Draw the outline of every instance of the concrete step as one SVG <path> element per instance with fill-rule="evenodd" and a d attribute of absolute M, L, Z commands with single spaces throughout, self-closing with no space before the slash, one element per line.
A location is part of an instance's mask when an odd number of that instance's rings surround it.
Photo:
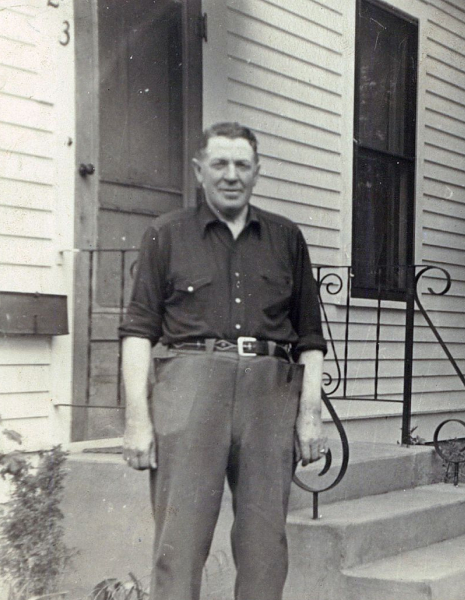
<path fill-rule="evenodd" d="M 313 588 L 313 600 L 339 600 L 344 597 L 342 570 L 456 537 L 465 534 L 465 487 L 454 488 L 451 484 L 436 484 L 347 501 L 338 502 L 321 507 L 322 520 L 313 521 L 311 508 L 293 512 L 288 519 L 291 564 L 289 592 L 287 598 L 291 600 L 308 600 L 308 590 Z"/>
<path fill-rule="evenodd" d="M 377 401 L 359 401 L 333 400 L 333 404 L 351 442 L 360 441 L 374 443 L 385 443 L 394 444 L 398 443 L 401 437 L 402 417 L 402 404 Z M 412 427 L 416 428 L 414 434 L 422 437 L 427 441 L 432 441 L 435 429 L 443 421 L 452 417 L 465 420 L 464 401 L 464 396 L 452 399 L 444 405 L 438 405 L 436 398 L 428 399 L 424 396 L 419 395 L 413 398 L 412 417 Z M 335 434 L 336 430 L 331 418 L 328 413 L 324 411 L 325 434 L 332 438 Z M 461 437 L 463 433 L 462 428 L 457 424 L 455 431 L 451 431 L 450 437 Z"/>
<path fill-rule="evenodd" d="M 344 571 L 345 581 L 345 600 L 463 600 L 465 596 L 465 535 L 457 538 L 434 544 L 427 547 L 407 552 L 365 565 L 349 569 Z"/>
<path fill-rule="evenodd" d="M 70 456 L 67 462 L 68 476 L 65 482 L 65 495 L 62 507 L 65 517 L 64 526 L 68 545 L 79 550 L 72 571 L 67 575 L 66 585 L 71 597 L 81 598 L 88 593 L 96 583 L 107 577 L 127 578 L 129 572 L 133 572 L 145 582 L 149 578 L 151 562 L 151 549 L 154 529 L 149 497 L 147 472 L 134 472 L 124 464 L 120 454 L 87 454 L 77 453 Z M 399 488 L 406 488 L 435 480 L 434 470 L 439 463 L 430 448 L 422 447 L 403 448 L 397 445 L 350 443 L 351 459 L 346 477 L 336 489 L 321 496 L 321 501 L 341 501 L 369 494 L 377 494 Z M 232 600 L 235 574 L 229 539 L 229 533 L 232 523 L 231 497 L 226 485 L 222 508 L 205 571 L 201 600 Z M 290 546 L 297 547 L 303 548 L 305 562 L 309 558 L 307 546 L 318 539 L 308 527 L 291 530 Z M 291 509 L 311 508 L 312 495 L 292 486 Z M 299 475 L 309 483 L 312 476 L 317 478 L 323 464 L 303 469 Z M 321 505 L 322 519 L 319 524 L 329 523 L 331 505 Z M 331 443 L 336 463 L 341 459 L 336 443 Z M 321 548 L 317 551 L 323 556 L 329 548 Z M 295 577 L 291 575 L 288 582 L 293 586 Z M 298 596 L 291 595 L 288 600 L 298 600 Z M 368 505 L 364 510 L 369 515 L 371 509 Z M 298 542 L 302 534 L 306 543 Z"/>
<path fill-rule="evenodd" d="M 442 461 L 431 446 L 412 446 L 408 448 L 393 444 L 376 444 L 350 441 L 350 456 L 348 470 L 342 482 L 330 491 L 321 494 L 319 502 L 323 504 L 358 498 L 435 483 L 443 480 Z M 334 480 L 341 463 L 341 445 L 339 440 L 329 440 L 329 445 L 333 454 L 333 465 L 328 473 L 321 477 L 317 474 L 322 470 L 324 462 L 320 461 L 304 468 L 298 467 L 297 476 L 308 486 L 321 489 Z M 291 492 L 290 511 L 301 509 L 311 505 L 312 495 L 293 485 Z"/>

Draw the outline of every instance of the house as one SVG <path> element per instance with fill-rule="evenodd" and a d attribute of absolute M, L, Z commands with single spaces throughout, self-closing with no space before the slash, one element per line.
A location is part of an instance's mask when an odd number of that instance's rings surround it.
<path fill-rule="evenodd" d="M 123 2 L 104 0 L 0 0 L 0 414 L 7 425 L 23 433 L 27 448 L 44 448 L 55 442 L 113 444 L 121 435 L 124 412 L 116 330 L 131 285 L 131 273 L 144 227 L 160 213 L 197 201 L 189 162 L 203 126 L 221 120 L 237 120 L 251 126 L 259 137 L 262 175 L 253 200 L 260 207 L 289 216 L 302 227 L 318 277 L 334 344 L 328 356 L 328 391 L 338 380 L 334 350 L 340 362 L 341 376 L 336 395 L 358 399 L 334 401 L 352 440 L 399 441 L 404 390 L 406 307 L 412 299 L 413 266 L 446 268 L 453 280 L 449 293 L 439 295 L 447 283 L 440 269 L 426 270 L 418 283 L 419 297 L 462 372 L 465 365 L 465 9 L 462 0 L 174 0 Z M 430 327 L 416 307 L 412 369 L 412 420 L 406 434 L 417 425 L 416 434 L 431 440 L 435 427 L 446 418 L 465 416 L 465 389 Z"/>

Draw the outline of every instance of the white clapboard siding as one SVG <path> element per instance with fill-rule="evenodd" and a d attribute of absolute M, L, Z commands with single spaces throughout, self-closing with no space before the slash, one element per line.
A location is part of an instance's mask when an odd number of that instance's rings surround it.
<path fill-rule="evenodd" d="M 420 97 L 419 111 L 424 110 L 425 126 L 419 137 L 423 140 L 423 197 L 416 201 L 422 213 L 422 259 L 425 264 L 442 267 L 450 272 L 452 279 L 451 289 L 445 296 L 422 293 L 421 300 L 461 369 L 465 369 L 465 138 L 465 5 L 454 0 L 428 0 L 432 10 L 428 10 L 428 20 L 426 45 L 425 84 L 426 93 Z M 414 391 L 421 390 L 420 399 L 414 396 L 414 408 L 429 406 L 428 402 L 451 407 L 454 402 L 463 401 L 465 392 L 451 365 L 427 328 L 422 326 L 415 334 Z M 431 270 L 423 278 L 419 287 L 424 293 L 429 286 L 436 291 L 444 289 L 445 279 L 439 271 Z M 420 316 L 417 321 L 424 322 Z"/>
<path fill-rule="evenodd" d="M 315 206 L 334 211 L 339 209 L 339 204 L 338 200 L 339 192 L 335 190 L 324 189 L 318 186 L 313 187 L 296 184 L 287 181 L 277 176 L 267 176 L 260 179 L 256 189 L 257 195 L 272 198 L 276 200 L 290 201 L 307 205 Z M 279 213 L 278 206 L 275 211 Z M 281 211 L 283 207 L 281 204 Z"/>
<path fill-rule="evenodd" d="M 63 13 L 47 6 L 46 0 L 26 0 L 19 2 L 0 0 L 0 290 L 16 292 L 55 292 L 57 281 L 55 275 L 57 225 L 57 116 L 55 106 L 57 89 L 54 83 L 56 73 L 54 53 L 59 48 L 58 39 L 60 19 L 67 18 Z M 24 336 L 20 337 L 3 337 L 0 344 L 0 415 L 7 426 L 23 434 L 25 447 L 30 449 L 48 447 L 51 439 L 50 418 L 52 395 L 51 373 L 52 369 L 51 339 L 47 337 Z M 72 89 L 72 74 L 69 82 L 64 82 L 60 94 L 66 95 L 63 90 Z M 71 198 L 60 198 L 60 207 L 66 202 L 73 203 Z"/>
<path fill-rule="evenodd" d="M 3 93 L 24 98 L 29 98 L 34 96 L 36 90 L 36 86 L 38 75 L 37 73 L 18 69 L 10 66 L 5 66 L 0 62 L 0 88 Z"/>
<path fill-rule="evenodd" d="M 307 37 L 303 37 L 282 27 L 285 21 L 281 21 L 281 26 L 275 23 L 275 19 L 270 6 L 266 7 L 260 0 L 252 3 L 245 0 L 231 1 L 229 7 L 231 27 L 233 31 L 239 31 L 241 35 L 253 40 L 257 40 L 267 46 L 273 48 L 282 48 L 288 54 L 305 62 L 318 65 L 320 69 L 336 76 L 341 75 L 342 63 L 342 52 L 333 49 L 323 43 L 323 31 L 316 36 L 321 38 L 321 43 L 315 42 Z M 264 6 L 264 11 L 260 9 Z"/>
<path fill-rule="evenodd" d="M 0 376 L 1 386 L 0 403 L 1 401 L 1 394 L 17 394 L 35 392 L 48 392 L 50 389 L 50 370 L 49 365 L 16 365 L 0 365 Z"/>
<path fill-rule="evenodd" d="M 0 39 L 0 50 L 1 64 L 7 67 L 13 68 L 24 72 L 33 74 L 37 73 L 39 68 L 38 59 L 38 53 L 35 44 L 20 42 L 12 38 L 8 38 L 3 36 Z"/>
<path fill-rule="evenodd" d="M 324 121 L 324 126 L 319 126 L 324 130 L 337 135 L 340 125 L 341 116 L 334 111 L 329 111 L 318 107 L 314 107 L 303 99 L 289 98 L 283 89 L 277 88 L 273 90 L 261 88 L 259 80 L 252 83 L 245 83 L 237 79 L 229 78 L 230 83 L 228 96 L 232 102 L 243 104 L 250 106 L 259 106 L 264 110 L 273 114 L 277 114 L 283 117 L 295 118 L 298 113 L 299 120 L 312 125 L 320 124 L 323 117 Z"/>
<path fill-rule="evenodd" d="M 376 340 L 376 324 L 367 325 L 358 323 L 349 325 L 350 340 L 363 342 Z M 405 329 L 403 324 L 386 324 L 382 315 L 380 329 L 380 341 L 398 340 L 403 341 L 405 336 Z M 443 338 L 446 343 L 462 343 L 465 332 L 465 324 L 461 327 L 446 327 L 441 324 L 440 331 Z M 419 343 L 433 343 L 435 339 L 429 327 L 418 319 L 416 324 L 415 335 L 415 341 Z M 331 321 L 330 325 L 333 336 L 339 340 L 343 340 L 345 333 L 345 323 Z"/>
<path fill-rule="evenodd" d="M 286 205 L 286 217 L 299 225 L 307 224 L 335 231 L 340 231 L 340 216 L 339 211 L 335 210 L 322 209 L 318 206 L 313 206 L 309 203 L 301 204 L 289 199 Z M 278 212 L 280 205 L 280 201 L 273 198 L 255 195 L 254 198 L 254 204 L 273 213 Z"/>
<path fill-rule="evenodd" d="M 38 185 L 34 182 L 17 181 L 0 179 L 0 204 L 4 206 L 13 206 L 32 209 L 49 211 L 53 209 L 54 198 L 53 187 L 48 185 Z"/>
<path fill-rule="evenodd" d="M 52 211 L 23 208 L 19 208 L 0 205 L 0 235 L 4 235 L 30 238 L 33 239 L 50 240 L 53 234 L 54 220 Z"/>
<path fill-rule="evenodd" d="M 50 267 L 53 257 L 53 249 L 49 240 L 45 239 L 41 239 L 25 236 L 6 235 L 0 234 L 0 256 L 2 256 L 2 261 L 0 265 L 0 273 L 6 269 L 6 265 L 15 265 L 19 267 Z M 2 288 L 13 292 L 15 281 L 10 281 L 8 285 Z M 11 269 L 8 269 L 8 273 L 12 273 Z"/>
<path fill-rule="evenodd" d="M 307 15 L 298 12 L 292 2 L 286 4 L 264 0 L 258 0 L 251 2 L 244 0 L 230 0 L 229 9 L 235 11 L 267 26 L 291 35 L 293 40 L 298 39 L 305 43 L 309 43 L 316 49 L 320 48 L 325 50 L 331 55 L 342 56 L 342 34 L 329 23 L 324 25 L 312 18 L 311 11 L 307 11 Z"/>
<path fill-rule="evenodd" d="M 465 197 L 465 188 L 460 185 L 456 185 L 446 181 L 439 181 L 425 174 L 424 181 L 424 192 L 428 197 L 440 200 L 448 200 L 456 203 L 463 204 Z"/>
<path fill-rule="evenodd" d="M 275 134 L 263 131 L 257 132 L 260 137 L 260 154 L 273 157 L 279 160 L 285 159 L 292 162 L 303 164 L 307 164 L 329 170 L 340 170 L 341 159 L 340 152 L 330 151 L 311 145 L 311 138 L 304 143 L 293 140 L 286 139 Z"/>
<path fill-rule="evenodd" d="M 318 85 L 335 93 L 340 93 L 342 88 L 341 74 L 342 64 L 341 56 L 331 54 L 325 49 L 317 49 L 309 43 L 292 37 L 292 34 L 268 26 L 234 10 L 230 10 L 228 17 L 229 30 L 229 37 L 228 50 L 230 55 L 235 56 L 235 40 L 248 40 L 249 45 L 270 50 L 268 57 L 279 55 L 285 58 L 287 63 L 289 58 L 295 69 L 300 64 L 300 69 L 312 74 L 313 78 L 310 82 Z"/>
<path fill-rule="evenodd" d="M 10 420 L 5 420 L 4 426 L 15 431 L 21 435 L 22 439 L 22 444 L 21 448 L 30 451 L 43 450 L 52 447 L 51 438 L 51 433 L 50 418 L 46 416 L 40 416 Z M 10 444 L 11 450 L 17 446 Z"/>
<path fill-rule="evenodd" d="M 306 22 L 310 23 L 315 27 L 323 30 L 341 34 L 343 26 L 343 14 L 340 3 L 314 0 L 295 0 L 285 4 L 279 0 L 264 0 L 269 4 L 273 5 Z"/>
<path fill-rule="evenodd" d="M 295 117 L 291 118 L 272 111 L 249 105 L 242 101 L 238 102 L 231 100 L 229 104 L 229 111 L 231 118 L 240 119 L 246 123 L 253 123 L 257 130 L 262 130 L 270 132 L 274 131 L 278 135 L 282 136 L 288 139 L 294 139 L 298 142 L 308 143 L 319 147 L 324 150 L 337 153 L 340 152 L 340 136 L 322 126 L 304 121 L 299 116 L 299 112 L 296 111 Z"/>
<path fill-rule="evenodd" d="M 429 4 L 438 9 L 438 14 L 451 17 L 455 22 L 465 21 L 465 11 L 463 7 L 463 3 L 459 0 L 428 0 Z"/>
<path fill-rule="evenodd" d="M 32 130 L 37 130 L 41 132 L 52 132 L 53 108 L 49 103 L 37 101 L 33 99 L 16 96 L 8 95 L 0 91 L 0 109 L 1 121 L 8 124 L 17 125 L 30 128 Z"/>
<path fill-rule="evenodd" d="M 456 218 L 450 215 L 436 212 L 434 209 L 430 210 L 426 208 L 424 210 L 424 224 L 425 228 L 434 229 L 444 232 L 449 232 L 460 236 L 465 234 L 465 206 L 458 207 L 464 215 L 461 219 L 460 217 Z"/>
<path fill-rule="evenodd" d="M 29 393 L 21 393 L 3 394 L 0 396 L 1 408 L 1 415 L 2 421 L 27 419 L 36 418 L 43 418 L 49 416 L 52 403 L 52 399 L 49 392 L 33 392 Z"/>
<path fill-rule="evenodd" d="M 0 264 L 0 288 L 4 290 L 19 292 L 23 292 L 32 288 L 31 282 L 33 282 L 34 288 L 38 291 L 47 289 L 49 287 L 51 264 L 43 264 L 51 261 L 52 257 L 51 251 L 47 248 L 42 250 L 43 254 L 39 259 L 30 256 L 31 264 L 27 263 L 18 264 L 14 262 L 15 258 L 9 250 Z M 25 258 L 29 258 L 25 250 Z"/>
<path fill-rule="evenodd" d="M 26 339 L 21 337 L 8 337 L 3 340 L 0 346 L 0 365 L 25 364 L 50 364 L 51 356 L 50 341 L 45 338 L 40 338 L 34 337 L 30 339 Z"/>
<path fill-rule="evenodd" d="M 53 137 L 49 132 L 33 130 L 22 125 L 8 124 L 0 120 L 0 151 L 20 153 L 44 159 L 49 159 L 53 158 Z"/>
<path fill-rule="evenodd" d="M 239 61 L 246 65 L 252 65 L 261 69 L 265 72 L 276 73 L 281 80 L 291 80 L 303 83 L 308 87 L 308 94 L 314 94 L 316 104 L 320 98 L 327 98 L 330 103 L 336 98 L 342 95 L 340 77 L 329 73 L 308 61 L 303 61 L 287 54 L 286 48 L 277 48 L 269 47 L 257 41 L 246 38 L 241 34 L 239 28 L 236 32 L 230 29 L 228 48 L 231 62 Z"/>
<path fill-rule="evenodd" d="M 465 154 L 458 150 L 441 146 L 426 142 L 425 145 L 425 159 L 433 163 L 433 164 L 448 165 L 452 168 L 460 172 L 463 172 L 465 165 Z M 465 89 L 463 93 L 465 94 Z"/>
<path fill-rule="evenodd" d="M 279 173 L 279 175 L 287 181 L 312 187 L 322 187 L 334 191 L 341 192 L 341 182 L 339 173 L 310 165 L 298 164 L 288 161 L 276 159 L 261 155 L 261 171 L 263 175 L 272 177 L 274 173 Z"/>

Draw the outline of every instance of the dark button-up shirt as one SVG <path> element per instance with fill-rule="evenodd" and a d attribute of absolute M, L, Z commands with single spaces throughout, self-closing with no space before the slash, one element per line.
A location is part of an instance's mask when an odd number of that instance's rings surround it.
<path fill-rule="evenodd" d="M 162 216 L 146 232 L 142 242 L 131 300 L 126 317 L 119 331 L 121 337 L 130 336 L 149 338 L 153 345 L 159 341 L 165 344 L 208 338 L 235 340 L 241 335 L 292 345 L 296 357 L 304 350 L 319 349 L 326 353 L 326 343 L 322 334 L 319 303 L 305 240 L 298 227 L 283 217 L 250 206 L 246 225 L 236 241 L 226 224 L 219 220 L 204 202 L 200 207 L 182 210 Z"/>

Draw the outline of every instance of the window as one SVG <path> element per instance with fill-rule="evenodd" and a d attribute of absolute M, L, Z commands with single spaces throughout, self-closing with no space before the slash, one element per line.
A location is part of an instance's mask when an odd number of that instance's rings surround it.
<path fill-rule="evenodd" d="M 355 92 L 353 218 L 352 237 L 354 277 L 352 289 L 354 297 L 376 297 L 380 291 L 383 298 L 397 300 L 404 299 L 406 283 L 406 265 L 413 263 L 413 239 L 417 61 L 418 27 L 416 22 L 396 13 L 373 0 L 359 0 L 357 8 Z"/>

